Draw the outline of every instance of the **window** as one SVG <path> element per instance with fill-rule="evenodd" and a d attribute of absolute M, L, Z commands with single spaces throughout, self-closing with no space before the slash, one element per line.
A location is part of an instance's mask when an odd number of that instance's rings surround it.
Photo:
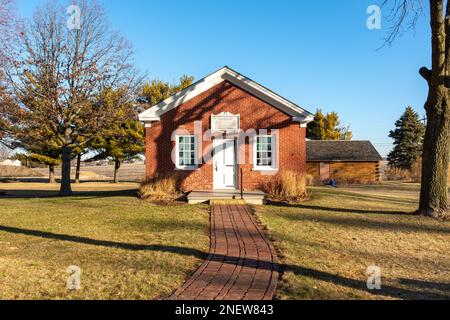
<path fill-rule="evenodd" d="M 255 140 L 255 144 L 256 144 L 254 161 L 255 161 L 254 165 L 255 169 L 264 170 L 276 170 L 275 155 L 276 152 L 275 147 L 275 136 L 257 136 Z"/>
<path fill-rule="evenodd" d="M 196 137 L 192 135 L 185 135 L 181 136 L 177 136 L 176 144 L 177 152 L 177 169 L 183 169 L 187 170 L 192 169 L 197 169 L 197 154 Z"/>

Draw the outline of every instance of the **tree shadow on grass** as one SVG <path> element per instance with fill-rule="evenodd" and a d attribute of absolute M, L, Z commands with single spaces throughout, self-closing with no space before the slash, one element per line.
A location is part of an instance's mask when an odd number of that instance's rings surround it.
<path fill-rule="evenodd" d="M 272 206 L 286 207 L 290 207 L 304 209 L 316 210 L 321 211 L 325 211 L 343 213 L 366 214 L 394 215 L 412 215 L 404 211 L 399 211 L 377 210 L 351 209 L 345 208 L 340 208 L 320 206 L 300 204 L 289 204 L 285 202 L 270 201 L 268 204 Z"/>
<path fill-rule="evenodd" d="M 125 197 L 137 197 L 137 189 L 112 190 L 98 191 L 75 191 L 72 196 L 68 197 L 61 197 L 58 195 L 58 191 L 50 190 L 27 190 L 3 190 L 4 194 L 0 195 L 0 199 L 38 199 L 53 198 L 77 200 L 85 200 L 89 199 L 93 197 L 98 198 Z"/>
<path fill-rule="evenodd" d="M 413 279 L 407 279 L 403 278 L 399 280 L 401 284 L 418 287 L 426 289 L 433 289 L 442 291 L 450 293 L 450 282 L 448 283 L 441 283 L 430 281 L 417 280 Z"/>
<path fill-rule="evenodd" d="M 104 240 L 98 240 L 90 238 L 70 235 L 60 234 L 36 230 L 31 230 L 5 226 L 0 226 L 0 231 L 16 234 L 38 237 L 55 240 L 72 242 L 91 245 L 135 251 L 160 251 L 185 255 L 188 256 L 194 256 L 200 259 L 206 259 L 207 254 L 195 249 L 174 246 L 154 245 L 148 245 L 127 243 Z"/>
<path fill-rule="evenodd" d="M 450 234 L 450 224 L 430 225 L 418 224 L 395 221 L 381 221 L 373 219 L 369 219 L 371 214 L 376 215 L 399 216 L 413 216 L 413 214 L 399 211 L 370 210 L 354 209 L 328 207 L 298 204 L 292 205 L 284 203 L 271 204 L 270 205 L 304 209 L 337 213 L 348 214 L 347 216 L 337 215 L 316 214 L 305 212 L 300 213 L 302 214 L 283 213 L 277 214 L 279 216 L 292 221 L 315 221 L 345 227 L 353 227 L 380 230 L 384 229 L 384 230 L 427 233 L 440 234 Z M 365 216 L 358 217 L 358 215 L 367 215 Z"/>
<path fill-rule="evenodd" d="M 370 294 L 387 297 L 403 299 L 450 299 L 450 295 L 446 293 L 438 293 L 425 291 L 423 290 L 435 289 L 447 291 L 448 287 L 446 284 L 437 283 L 440 287 L 436 287 L 436 283 L 430 283 L 425 281 L 421 281 L 406 279 L 402 279 L 401 283 L 410 286 L 414 288 L 401 288 L 390 285 L 386 285 L 382 283 L 381 290 L 368 290 L 366 281 L 357 280 L 348 278 L 342 276 L 300 266 L 285 265 L 281 267 L 286 271 L 291 272 L 298 276 L 304 276 L 349 288 L 369 292 Z"/>
<path fill-rule="evenodd" d="M 135 251 L 152 251 L 165 252 L 195 257 L 203 260 L 207 259 L 206 264 L 210 261 L 218 261 L 225 264 L 240 265 L 244 265 L 249 268 L 255 268 L 269 270 L 280 270 L 283 272 L 291 272 L 298 276 L 304 276 L 346 287 L 358 290 L 368 291 L 365 281 L 357 280 L 301 266 L 284 264 L 279 266 L 270 262 L 255 259 L 230 256 L 212 253 L 208 254 L 197 249 L 174 246 L 158 245 L 148 245 L 127 243 L 103 240 L 98 240 L 85 237 L 74 236 L 34 230 L 30 230 L 5 226 L 0 226 L 0 231 L 5 232 L 49 239 L 113 248 Z M 450 294 L 429 292 L 425 290 L 434 289 L 444 291 L 448 291 L 449 285 L 441 283 L 430 282 L 408 279 L 401 279 L 401 283 L 407 285 L 415 287 L 411 289 L 400 288 L 388 285 L 382 285 L 382 290 L 374 290 L 369 292 L 372 294 L 386 297 L 406 299 L 450 299 Z"/>
<path fill-rule="evenodd" d="M 333 195 L 338 197 L 342 197 L 354 199 L 362 201 L 380 201 L 393 203 L 398 204 L 406 204 L 417 205 L 419 200 L 395 198 L 394 196 L 371 195 L 359 193 L 355 191 L 344 191 L 337 189 L 338 190 L 324 191 L 319 191 L 315 194 L 320 195 Z M 313 199 L 314 195 L 313 193 Z"/>

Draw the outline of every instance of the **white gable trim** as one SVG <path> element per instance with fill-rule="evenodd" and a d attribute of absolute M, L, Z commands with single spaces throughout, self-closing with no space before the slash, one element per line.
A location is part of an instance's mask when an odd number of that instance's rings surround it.
<path fill-rule="evenodd" d="M 184 90 L 170 97 L 147 110 L 139 115 L 139 120 L 146 123 L 159 121 L 161 116 L 202 93 L 219 84 L 224 81 L 228 81 L 240 88 L 247 91 L 257 97 L 271 105 L 293 117 L 293 121 L 300 122 L 301 125 L 305 125 L 313 120 L 312 114 L 286 99 L 278 95 L 248 78 L 227 67 L 225 67 L 195 83 Z"/>

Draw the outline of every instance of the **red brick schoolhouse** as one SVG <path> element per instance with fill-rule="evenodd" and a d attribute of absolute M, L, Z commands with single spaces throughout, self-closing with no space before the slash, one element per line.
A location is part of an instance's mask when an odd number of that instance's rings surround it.
<path fill-rule="evenodd" d="M 312 114 L 299 106 L 259 84 L 229 68 L 224 67 L 187 88 L 152 107 L 138 116 L 146 128 L 146 177 L 150 178 L 160 175 L 176 174 L 181 178 L 183 191 L 204 190 L 238 190 L 242 184 L 245 190 L 257 190 L 275 174 L 287 170 L 306 174 L 306 126 L 313 118 Z"/>

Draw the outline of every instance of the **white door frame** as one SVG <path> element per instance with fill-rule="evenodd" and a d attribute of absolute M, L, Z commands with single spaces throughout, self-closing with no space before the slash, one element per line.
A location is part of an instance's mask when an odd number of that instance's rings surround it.
<path fill-rule="evenodd" d="M 237 172 L 236 139 L 228 139 L 216 138 L 213 142 L 214 153 L 213 160 L 213 190 L 237 190 Z M 233 159 L 232 160 L 233 166 L 225 164 L 225 156 L 224 152 L 231 150 L 224 150 L 223 145 L 227 143 L 232 142 Z M 229 174 L 233 173 L 232 181 L 233 181 L 232 185 L 226 185 L 224 174 L 227 174 L 228 170 Z M 218 147 L 222 144 L 222 149 Z"/>

